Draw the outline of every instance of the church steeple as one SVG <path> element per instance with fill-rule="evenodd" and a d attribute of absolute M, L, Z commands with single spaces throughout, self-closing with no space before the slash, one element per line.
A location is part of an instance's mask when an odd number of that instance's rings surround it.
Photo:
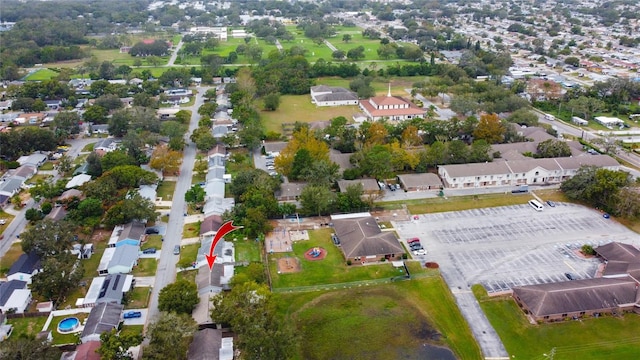
<path fill-rule="evenodd" d="M 391 92 L 390 81 L 388 87 L 388 92 L 387 97 L 391 97 Z"/>

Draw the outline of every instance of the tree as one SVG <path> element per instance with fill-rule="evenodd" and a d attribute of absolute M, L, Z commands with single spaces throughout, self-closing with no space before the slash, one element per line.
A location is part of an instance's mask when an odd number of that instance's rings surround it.
<path fill-rule="evenodd" d="M 486 140 L 489 144 L 493 144 L 500 143 L 504 139 L 504 135 L 506 131 L 505 127 L 499 118 L 496 114 L 483 114 L 480 118 L 479 122 L 473 134 L 476 139 L 482 139 Z"/>
<path fill-rule="evenodd" d="M 389 148 L 386 146 L 377 144 L 373 146 L 365 152 L 364 151 L 363 158 L 359 164 L 363 174 L 367 174 L 377 179 L 386 179 L 394 175 L 394 170 L 389 165 L 392 161 L 392 155 Z"/>
<path fill-rule="evenodd" d="M 580 60 L 576 57 L 571 56 L 566 58 L 564 62 L 569 65 L 576 67 L 579 67 L 580 63 Z"/>
<path fill-rule="evenodd" d="M 0 346 L 0 359 L 13 360 L 28 360 L 32 359 L 45 360 L 59 360 L 62 352 L 56 347 L 52 347 L 48 340 L 44 339 L 37 339 L 33 336 L 21 336 L 15 334 L 2 342 Z"/>
<path fill-rule="evenodd" d="M 101 158 L 99 154 L 95 152 L 93 152 L 88 155 L 86 160 L 87 164 L 87 174 L 91 175 L 92 176 L 99 176 L 101 175 L 103 171 L 102 169 Z"/>
<path fill-rule="evenodd" d="M 108 120 L 109 130 L 109 134 L 116 137 L 121 137 L 127 134 L 132 118 L 131 114 L 126 110 L 119 110 L 114 113 Z"/>
<path fill-rule="evenodd" d="M 43 213 L 41 210 L 35 208 L 31 208 L 26 210 L 25 215 L 25 219 L 32 223 L 34 223 L 39 220 L 43 219 L 45 215 Z"/>
<path fill-rule="evenodd" d="M 271 93 L 264 96 L 263 101 L 264 99 L 264 109 L 269 111 L 273 111 L 277 110 L 280 104 L 280 94 L 276 92 L 275 93 Z"/>
<path fill-rule="evenodd" d="M 186 360 L 189 346 L 197 329 L 197 325 L 190 315 L 183 314 L 161 312 L 157 320 L 150 325 L 148 331 L 149 345 L 144 348 L 142 360 L 163 360 L 167 359 Z"/>
<path fill-rule="evenodd" d="M 304 212 L 310 215 L 316 215 L 320 216 L 329 212 L 330 212 L 335 201 L 335 193 L 332 192 L 328 186 L 316 185 L 307 185 L 302 191 L 300 195 L 300 203 Z"/>
<path fill-rule="evenodd" d="M 95 351 L 100 354 L 102 359 L 117 360 L 133 360 L 133 355 L 129 350 L 129 348 L 139 345 L 143 340 L 142 335 L 130 333 L 122 333 L 118 334 L 115 328 L 109 332 L 105 332 L 100 335 L 100 347 Z"/>
<path fill-rule="evenodd" d="M 345 193 L 339 193 L 337 196 L 337 208 L 342 212 L 359 211 L 366 207 L 366 203 L 362 199 L 364 193 L 363 186 L 360 182 L 359 184 L 348 185 Z"/>
<path fill-rule="evenodd" d="M 206 193 L 205 192 L 204 188 L 198 184 L 194 184 L 190 189 L 185 192 L 185 201 L 190 204 L 199 205 L 201 205 L 204 201 Z"/>
<path fill-rule="evenodd" d="M 583 115 L 585 120 L 589 120 L 592 115 L 597 112 L 606 107 L 606 104 L 601 100 L 596 98 L 584 96 L 581 96 L 576 99 L 572 99 L 567 103 L 568 107 Z"/>
<path fill-rule="evenodd" d="M 290 175 L 295 157 L 298 151 L 303 148 L 307 150 L 311 158 L 318 160 L 329 160 L 329 149 L 326 143 L 315 136 L 307 126 L 303 126 L 292 134 L 292 139 L 288 142 L 286 147 L 281 151 L 279 156 L 274 161 L 276 169 L 286 176 Z"/>
<path fill-rule="evenodd" d="M 191 139 L 196 145 L 196 148 L 201 151 L 207 151 L 211 149 L 215 145 L 217 141 L 213 136 L 208 128 L 201 127 L 192 132 Z"/>
<path fill-rule="evenodd" d="M 513 112 L 506 120 L 511 123 L 516 123 L 520 125 L 525 125 L 530 127 L 538 125 L 538 118 L 536 114 L 526 108 L 522 108 Z"/>
<path fill-rule="evenodd" d="M 82 263 L 78 262 L 77 257 L 69 252 L 65 252 L 42 258 L 42 271 L 32 277 L 31 289 L 41 296 L 52 301 L 56 304 L 60 304 L 66 300 L 66 296 L 73 290 L 77 288 L 79 281 L 83 278 L 84 272 Z"/>
<path fill-rule="evenodd" d="M 169 149 L 166 145 L 160 145 L 153 151 L 149 165 L 152 169 L 161 170 L 159 171 L 170 173 L 177 173 L 179 169 L 182 159 L 182 154 L 177 151 Z"/>
<path fill-rule="evenodd" d="M 94 105 L 87 108 L 83 114 L 83 118 L 86 122 L 90 122 L 96 124 L 103 124 L 106 122 L 107 110 L 99 105 Z"/>
<path fill-rule="evenodd" d="M 63 155 L 59 160 L 57 170 L 64 176 L 70 171 L 73 165 L 73 161 L 69 156 L 65 155 Z"/>
<path fill-rule="evenodd" d="M 36 255 L 41 258 L 63 254 L 70 250 L 73 239 L 73 235 L 71 231 L 72 227 L 67 223 L 63 221 L 54 221 L 47 219 L 39 222 L 25 231 L 21 234 L 21 243 L 22 250 L 26 253 L 35 252 Z"/>
<path fill-rule="evenodd" d="M 67 135 L 74 134 L 78 134 L 80 130 L 79 126 L 81 119 L 78 113 L 72 112 L 59 112 L 55 117 L 53 123 L 56 129 L 63 131 Z"/>
<path fill-rule="evenodd" d="M 105 223 L 110 226 L 114 226 L 120 224 L 125 224 L 134 220 L 143 221 L 155 221 L 157 214 L 155 210 L 155 204 L 148 199 L 142 198 L 136 191 L 134 194 L 126 198 L 115 203 L 105 214 Z"/>
<path fill-rule="evenodd" d="M 571 156 L 571 150 L 568 144 L 564 141 L 553 139 L 549 139 L 539 143 L 537 147 L 537 153 L 538 157 L 542 158 L 546 158 L 567 157 Z"/>
<path fill-rule="evenodd" d="M 233 330 L 238 336 L 238 347 L 247 359 L 287 359 L 292 356 L 296 337 L 290 325 L 277 315 L 276 308 L 276 303 L 271 293 L 266 285 L 249 281 L 233 287 L 230 292 L 223 292 L 213 297 L 211 316 L 212 320 L 219 324 L 230 324 Z"/>
<path fill-rule="evenodd" d="M 160 311 L 171 312 L 179 314 L 191 314 L 193 310 L 200 300 L 197 287 L 195 283 L 184 279 L 180 279 L 166 286 L 160 291 L 158 301 L 158 307 Z"/>
<path fill-rule="evenodd" d="M 365 58 L 365 49 L 362 45 L 355 48 L 348 50 L 346 55 L 348 59 L 355 61 L 357 61 Z"/>
<path fill-rule="evenodd" d="M 100 163 L 102 171 L 106 172 L 114 168 L 119 166 L 130 165 L 136 165 L 136 160 L 132 158 L 129 154 L 122 150 L 116 150 L 107 153 L 100 158 Z"/>
<path fill-rule="evenodd" d="M 218 106 L 216 102 L 212 101 L 205 103 L 199 107 L 198 112 L 201 116 L 205 116 L 212 117 L 214 114 Z"/>
<path fill-rule="evenodd" d="M 346 43 L 347 43 L 352 40 L 352 36 L 349 34 L 344 34 L 342 38 L 342 41 Z"/>
<path fill-rule="evenodd" d="M 332 52 L 332 58 L 336 60 L 343 60 L 347 54 L 342 50 L 339 49 Z"/>
<path fill-rule="evenodd" d="M 616 216 L 619 212 L 618 204 L 621 200 L 619 195 L 622 188 L 629 185 L 630 181 L 629 173 L 622 171 L 615 171 L 593 166 L 581 166 L 573 177 L 563 182 L 560 188 L 570 199 L 580 200 L 599 208 Z"/>

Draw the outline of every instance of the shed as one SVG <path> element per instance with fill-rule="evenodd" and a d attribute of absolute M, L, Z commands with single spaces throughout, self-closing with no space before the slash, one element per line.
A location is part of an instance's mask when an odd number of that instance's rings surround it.
<path fill-rule="evenodd" d="M 403 174 L 397 176 L 399 182 L 403 188 L 407 191 L 440 190 L 443 186 L 442 182 L 437 174 L 429 173 L 420 173 L 418 174 Z"/>

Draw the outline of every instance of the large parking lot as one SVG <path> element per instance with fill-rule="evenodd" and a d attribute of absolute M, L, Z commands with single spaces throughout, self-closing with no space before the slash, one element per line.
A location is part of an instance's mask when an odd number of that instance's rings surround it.
<path fill-rule="evenodd" d="M 600 263 L 597 259 L 585 259 L 579 256 L 578 251 L 583 244 L 596 246 L 613 241 L 638 244 L 638 235 L 612 220 L 603 218 L 599 212 L 592 209 L 572 204 L 558 203 L 556 207 L 545 206 L 544 211 L 537 212 L 528 205 L 521 205 L 421 215 L 411 221 L 396 222 L 395 226 L 401 238 L 419 237 L 428 254 L 423 259 L 438 263 L 447 282 L 452 289 L 468 290 L 471 285 L 481 283 L 489 293 L 506 291 L 515 286 L 562 281 L 567 281 L 566 272 L 578 279 L 594 277 Z"/>

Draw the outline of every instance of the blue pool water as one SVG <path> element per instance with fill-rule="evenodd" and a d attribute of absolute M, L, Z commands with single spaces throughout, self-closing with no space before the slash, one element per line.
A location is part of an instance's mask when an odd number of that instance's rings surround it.
<path fill-rule="evenodd" d="M 69 317 L 60 321 L 58 325 L 58 331 L 62 333 L 71 332 L 78 328 L 79 326 L 79 322 L 78 318 L 74 317 Z"/>

